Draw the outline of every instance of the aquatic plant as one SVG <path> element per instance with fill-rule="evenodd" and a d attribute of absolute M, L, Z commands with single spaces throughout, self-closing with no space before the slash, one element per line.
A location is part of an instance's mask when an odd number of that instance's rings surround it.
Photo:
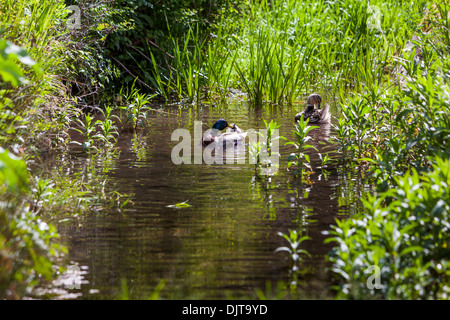
<path fill-rule="evenodd" d="M 111 114 L 112 110 L 112 106 L 106 106 L 105 111 L 101 110 L 102 115 L 103 113 L 104 119 L 97 122 L 100 129 L 99 133 L 96 135 L 97 139 L 101 141 L 104 147 L 108 148 L 113 146 L 117 141 L 116 137 L 118 134 L 117 127 L 114 120 L 120 121 L 119 117 Z"/>
<path fill-rule="evenodd" d="M 41 137 L 49 145 L 66 134 L 70 122 L 79 114 L 75 108 L 96 104 L 90 100 L 103 99 L 104 87 L 114 88 L 135 81 L 125 98 L 127 119 L 135 131 L 133 147 L 140 160 L 146 152 L 135 133 L 145 121 L 149 101 L 155 91 L 167 102 L 175 96 L 180 100 L 199 103 L 205 97 L 224 99 L 231 91 L 259 106 L 266 102 L 280 104 L 295 102 L 298 96 L 317 88 L 340 94 L 343 115 L 335 129 L 342 161 L 358 167 L 359 173 L 367 178 L 362 183 L 376 185 L 381 198 L 367 196 L 364 211 L 339 225 L 344 232 L 334 228 L 337 243 L 335 273 L 342 276 L 339 297 L 371 297 L 372 291 L 356 289 L 361 278 L 360 266 L 383 261 L 387 269 L 381 271 L 390 277 L 378 297 L 446 298 L 448 290 L 441 285 L 447 283 L 448 234 L 446 180 L 442 160 L 449 157 L 448 77 L 449 37 L 448 4 L 441 2 L 431 4 L 413 1 L 407 6 L 396 2 L 370 1 L 384 13 L 374 29 L 368 22 L 372 15 L 367 2 L 348 0 L 302 2 L 290 0 L 245 2 L 238 6 L 227 1 L 214 4 L 198 1 L 186 8 L 183 0 L 150 5 L 145 1 L 129 1 L 112 10 L 115 3 L 105 1 L 85 12 L 98 14 L 95 20 L 106 18 L 101 24 L 85 26 L 83 33 L 65 30 L 63 22 L 68 13 L 62 0 L 48 0 L 37 2 L 4 0 L 0 5 L 0 31 L 7 41 L 0 41 L 0 127 L 2 143 L 21 154 L 32 148 L 39 151 L 41 145 L 30 141 L 30 136 Z M 3 206 L 0 210 L 2 252 L 0 289 L 10 288 L 10 280 L 34 283 L 49 275 L 50 256 L 56 252 L 50 244 L 56 233 L 43 219 L 42 215 L 60 212 L 72 214 L 68 219 L 76 219 L 78 211 L 115 205 L 119 211 L 127 202 L 120 201 L 122 194 L 110 192 L 108 175 L 115 154 L 88 154 L 80 170 L 69 175 L 28 177 L 26 165 L 5 152 L 1 153 L 0 177 Z M 102 110 L 105 120 L 97 120 L 89 113 L 76 123 L 85 140 L 80 144 L 89 152 L 112 146 L 116 140 L 117 130 L 111 108 Z M 308 152 L 308 131 L 314 128 L 303 122 L 296 126 L 294 145 L 297 151 L 288 158 L 289 171 L 303 178 L 312 172 Z M 257 157 L 255 168 L 270 164 L 261 162 L 261 152 L 271 155 L 274 136 L 270 132 L 271 120 L 265 141 L 251 147 L 251 153 Z M 414 31 L 423 39 L 413 40 L 414 47 L 422 51 L 418 60 L 415 50 L 402 53 L 405 39 L 410 39 Z M 403 79 L 396 84 L 392 69 L 399 64 L 405 70 Z M 292 260 L 298 236 L 286 235 Z M 266 196 L 271 218 L 277 217 L 275 203 Z M 350 212 L 357 206 L 350 202 L 358 198 L 360 190 L 346 199 Z M 328 163 L 328 157 L 320 155 L 322 169 Z M 69 38 L 75 35 L 83 40 L 76 43 Z M 116 67 L 124 71 L 114 82 L 112 76 L 119 76 Z M 26 52 L 14 46 L 13 42 L 26 48 Z M 95 43 L 92 47 L 78 47 L 86 43 Z M 342 168 L 344 177 L 352 169 Z M 103 42 L 108 42 L 108 50 L 103 50 Z M 422 15 L 427 7 L 431 14 Z"/>
<path fill-rule="evenodd" d="M 261 165 L 261 160 L 262 146 L 261 142 L 257 141 L 259 142 L 251 142 L 249 145 L 249 152 L 252 158 L 255 165 L 254 169 L 256 174 L 258 173 L 258 169 Z"/>
<path fill-rule="evenodd" d="M 220 101 L 225 101 L 229 92 L 229 87 L 232 80 L 233 72 L 235 68 L 235 60 L 238 55 L 238 51 L 227 46 L 227 38 L 228 34 L 224 34 L 224 17 L 222 16 L 217 30 L 214 35 L 214 42 L 208 44 L 206 65 L 207 83 L 207 88 L 209 92 L 209 96 L 218 96 Z"/>
<path fill-rule="evenodd" d="M 323 154 L 319 152 L 318 155 L 321 162 L 321 169 L 323 169 L 327 167 L 332 161 L 328 153 Z"/>
<path fill-rule="evenodd" d="M 265 119 L 263 120 L 266 127 L 266 134 L 265 139 L 266 137 L 265 145 L 267 154 L 269 157 L 272 156 L 272 145 L 274 141 L 281 139 L 285 139 L 285 137 L 279 135 L 275 135 L 275 130 L 277 130 L 282 126 L 276 123 L 272 118 L 271 120 L 268 124 Z"/>
<path fill-rule="evenodd" d="M 255 173 L 268 176 L 272 175 L 278 171 L 279 166 L 278 161 L 272 162 L 274 156 L 278 158 L 280 157 L 279 151 L 275 152 L 273 149 L 274 143 L 279 144 L 278 140 L 285 140 L 286 138 L 278 134 L 278 130 L 281 126 L 277 122 L 272 119 L 268 124 L 266 120 L 263 120 L 265 125 L 265 130 L 262 132 L 256 132 L 259 137 L 259 142 L 251 142 L 249 146 L 249 153 L 252 157 L 255 164 Z M 276 149 L 278 150 L 278 146 Z"/>
<path fill-rule="evenodd" d="M 89 114 L 84 115 L 84 121 L 80 119 L 76 119 L 76 121 L 82 129 L 75 128 L 74 130 L 80 132 L 83 136 L 84 140 L 83 142 L 73 141 L 70 143 L 81 145 L 85 151 L 94 151 L 98 150 L 95 144 L 96 130 L 96 126 L 100 121 L 94 121 L 92 116 Z"/>
<path fill-rule="evenodd" d="M 310 160 L 309 156 L 305 151 L 309 149 L 316 149 L 315 147 L 306 143 L 312 138 L 307 135 L 310 131 L 320 127 L 308 125 L 309 119 L 304 120 L 302 116 L 299 121 L 295 125 L 295 130 L 291 131 L 295 134 L 296 141 L 289 141 L 284 144 L 295 146 L 296 152 L 290 154 L 288 158 L 288 162 L 287 166 L 288 170 L 292 172 L 295 177 L 299 177 L 303 178 L 305 174 L 305 169 L 312 171 L 310 164 Z"/>
<path fill-rule="evenodd" d="M 397 87 L 384 87 L 385 94 L 380 92 L 380 86 L 373 81 L 365 92 L 351 101 L 344 121 L 339 121 L 337 133 L 339 143 L 343 152 L 354 156 L 344 157 L 349 162 L 363 164 L 367 169 L 366 181 L 375 184 L 377 193 L 366 193 L 363 197 L 364 208 L 350 219 L 337 221 L 326 242 L 336 242 L 337 246 L 328 255 L 333 264 L 332 272 L 338 280 L 337 297 L 359 299 L 448 299 L 448 227 L 449 195 L 448 197 L 450 125 L 448 114 L 448 95 L 449 89 L 447 73 L 449 69 L 448 56 L 449 44 L 444 25 L 448 25 L 447 18 L 437 17 L 443 5 L 433 4 L 433 13 L 425 19 L 435 27 L 431 36 L 422 35 L 424 39 L 415 40 L 413 50 L 407 51 L 398 59 L 402 70 Z M 446 51 L 447 58 L 438 59 Z"/>
<path fill-rule="evenodd" d="M 393 67 L 393 60 L 388 58 L 403 48 L 405 38 L 409 38 L 412 32 L 408 26 L 420 21 L 425 8 L 423 3 L 414 2 L 407 9 L 396 3 L 377 1 L 369 3 L 383 12 L 383 19 L 374 15 L 368 3 L 352 0 L 308 3 L 290 0 L 278 1 L 242 2 L 231 6 L 240 8 L 239 12 L 230 8 L 226 1 L 208 9 L 221 11 L 214 23 L 209 16 L 207 24 L 201 22 L 204 17 L 196 20 L 184 10 L 167 12 L 167 8 L 152 8 L 157 12 L 164 11 L 161 16 L 136 20 L 135 30 L 129 33 L 136 37 L 136 30 L 146 33 L 152 33 L 152 28 L 143 29 L 144 25 L 156 19 L 164 28 L 146 39 L 154 39 L 166 34 L 159 42 L 148 41 L 138 44 L 124 45 L 125 38 L 113 32 L 114 50 L 121 47 L 124 53 L 120 53 L 121 67 L 127 74 L 128 82 L 136 78 L 142 79 L 141 86 L 156 92 L 167 102 L 176 93 L 178 99 L 198 103 L 201 96 L 224 99 L 230 91 L 245 92 L 248 100 L 260 107 L 264 102 L 293 104 L 301 94 L 305 94 L 313 88 L 321 87 L 334 92 L 363 91 L 363 87 L 382 82 L 384 70 Z M 128 18 L 142 15 L 126 7 L 122 12 L 124 24 L 129 23 Z M 169 23 L 171 15 L 178 15 L 180 25 Z M 147 11 L 147 4 L 137 4 Z M 196 5 L 196 9 L 203 8 L 204 3 Z"/>
<path fill-rule="evenodd" d="M 322 174 L 325 180 L 327 180 L 327 178 L 329 173 L 330 172 L 326 170 L 333 161 L 329 155 L 330 154 L 326 153 L 323 155 L 322 153 L 318 152 L 318 154 L 320 161 L 321 164 L 319 169 L 321 170 L 321 174 Z"/>
<path fill-rule="evenodd" d="M 31 189 L 31 191 L 34 195 L 34 202 L 30 210 L 39 215 L 39 211 L 43 205 L 43 203 L 48 201 L 48 199 L 47 198 L 53 194 L 53 189 L 55 185 L 53 181 L 49 179 L 44 179 L 40 178 L 37 176 L 34 177 L 34 185 Z"/>
<path fill-rule="evenodd" d="M 279 232 L 278 235 L 284 238 L 288 242 L 289 246 L 280 247 L 275 250 L 275 252 L 287 252 L 291 260 L 291 275 L 290 290 L 295 293 L 298 285 L 299 285 L 298 280 L 299 275 L 303 274 L 307 271 L 302 269 L 302 257 L 303 255 L 311 257 L 308 251 L 299 247 L 303 242 L 307 240 L 311 240 L 310 236 L 302 236 L 302 232 L 295 230 L 289 230 L 289 234 L 286 234 Z"/>
<path fill-rule="evenodd" d="M 126 106 L 119 108 L 124 109 L 127 115 L 126 118 L 126 122 L 130 122 L 135 133 L 140 125 L 142 127 L 147 120 L 147 112 L 150 108 L 148 105 L 151 99 L 155 95 L 149 95 L 144 93 L 140 93 L 140 90 L 134 90 L 127 98 L 126 102 Z"/>
<path fill-rule="evenodd" d="M 150 50 L 151 59 L 153 67 L 153 77 L 150 77 L 150 80 L 154 87 L 157 91 L 158 95 L 166 101 L 170 100 L 170 95 L 173 89 L 172 82 L 172 74 L 173 76 L 172 66 L 170 69 L 170 73 L 165 82 L 162 78 L 163 77 L 161 67 L 157 65 L 154 55 Z M 177 88 L 181 96 L 182 89 L 179 81 Z M 133 85 L 134 87 L 134 82 Z"/>
<path fill-rule="evenodd" d="M 178 73 L 183 75 L 184 86 L 187 98 L 191 102 L 195 101 L 198 103 L 201 97 L 200 96 L 201 83 L 206 76 L 203 73 L 204 63 L 205 65 L 203 50 L 206 42 L 206 38 L 200 38 L 198 23 L 195 29 L 190 28 L 184 40 L 184 43 L 181 51 L 177 40 L 173 40 L 174 55 L 175 67 L 178 71 Z M 192 38 L 193 50 L 189 50 L 188 46 Z"/>
<path fill-rule="evenodd" d="M 293 263 L 297 263 L 301 261 L 301 255 L 305 255 L 311 257 L 309 253 L 305 250 L 300 248 L 301 243 L 307 240 L 311 240 L 310 236 L 302 236 L 301 233 L 296 230 L 289 230 L 289 234 L 286 234 L 279 232 L 278 235 L 284 238 L 288 243 L 290 247 L 280 247 L 275 250 L 275 252 L 288 252 L 291 259 Z"/>
<path fill-rule="evenodd" d="M 208 76 L 206 73 L 205 66 L 209 58 L 205 58 L 207 55 L 206 49 L 207 39 L 204 35 L 200 34 L 200 28 L 198 23 L 189 27 L 185 35 L 181 38 L 173 37 L 170 32 L 171 28 L 169 23 L 166 24 L 169 31 L 169 40 L 171 44 L 171 48 L 166 53 L 166 59 L 164 59 L 164 65 L 159 65 L 149 45 L 148 50 L 150 53 L 153 70 L 150 75 L 145 68 L 141 68 L 145 75 L 145 79 L 152 83 L 157 90 L 157 94 L 161 96 L 166 101 L 172 98 L 171 93 L 176 93 L 178 100 L 186 100 L 191 103 L 195 101 L 198 104 L 201 98 L 202 89 L 208 90 Z"/>

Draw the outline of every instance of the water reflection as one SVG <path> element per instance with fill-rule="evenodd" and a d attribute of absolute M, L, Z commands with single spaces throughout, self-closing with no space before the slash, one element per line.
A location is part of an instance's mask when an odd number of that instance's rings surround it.
<path fill-rule="evenodd" d="M 295 108 L 275 106 L 258 109 L 242 105 L 171 109 L 149 116 L 151 127 L 136 134 L 123 133 L 118 140 L 119 153 L 113 158 L 96 162 L 97 168 L 113 182 L 118 193 L 131 195 L 131 202 L 123 209 L 112 208 L 86 215 L 76 227 L 61 225 L 60 231 L 69 245 L 69 258 L 84 266 L 88 266 L 87 283 L 83 283 L 80 290 L 84 298 L 114 298 L 121 294 L 123 279 L 127 284 L 131 298 L 146 298 L 163 278 L 168 280 L 161 296 L 169 298 L 197 298 L 254 297 L 256 288 L 265 288 L 267 282 L 289 281 L 289 259 L 273 250 L 286 244 L 277 232 L 286 232 L 290 229 L 302 229 L 313 239 L 304 244 L 313 257 L 306 262 L 311 271 L 307 277 L 316 279 L 325 266 L 324 255 L 330 249 L 330 245 L 324 245 L 322 231 L 328 229 L 339 214 L 346 214 L 347 198 L 352 186 L 341 188 L 342 178 L 336 169 L 331 169 L 325 180 L 316 151 L 310 154 L 313 167 L 316 172 L 311 175 L 312 185 L 305 185 L 293 178 L 286 168 L 286 159 L 292 151 L 288 146 L 280 146 L 281 159 L 278 176 L 259 177 L 254 174 L 254 166 L 248 163 L 248 150 L 233 153 L 233 163 L 215 164 L 172 164 L 170 151 L 178 143 L 170 140 L 173 130 L 183 128 L 193 132 L 195 121 L 202 121 L 205 131 L 220 117 L 244 129 L 265 127 L 263 121 L 272 119 L 281 125 L 280 134 L 293 141 Z M 323 125 L 311 132 L 312 142 L 321 154 L 334 149 L 329 142 L 331 125 Z M 166 206 L 189 200 L 190 207 L 178 209 Z M 71 168 L 75 172 L 80 168 Z"/>

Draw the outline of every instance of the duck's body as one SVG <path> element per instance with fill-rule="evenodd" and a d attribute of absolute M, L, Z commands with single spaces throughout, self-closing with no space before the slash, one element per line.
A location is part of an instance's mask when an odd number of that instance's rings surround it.
<path fill-rule="evenodd" d="M 302 116 L 304 120 L 309 119 L 309 123 L 313 123 L 320 124 L 329 123 L 330 121 L 329 105 L 325 104 L 321 110 L 320 105 L 322 100 L 320 95 L 314 93 L 309 96 L 307 102 L 307 106 L 305 110 L 299 113 L 295 117 L 295 122 L 299 121 Z M 316 110 L 315 105 L 319 106 Z"/>
<path fill-rule="evenodd" d="M 233 124 L 231 128 L 227 129 L 227 132 L 223 133 L 219 138 L 219 144 L 221 141 L 224 147 L 229 146 L 231 142 L 233 146 L 237 146 L 238 143 L 243 142 L 247 134 L 246 132 L 242 132 L 242 131 L 237 125 Z"/>
<path fill-rule="evenodd" d="M 231 145 L 236 146 L 239 142 L 244 140 L 247 133 L 243 133 L 239 127 L 234 124 L 230 125 L 223 119 L 219 119 L 212 127 L 212 129 L 205 133 L 205 135 L 202 141 L 202 145 L 205 147 L 213 143 L 221 145 L 225 148 Z M 228 127 L 227 132 L 223 133 L 220 131 L 224 129 Z"/>

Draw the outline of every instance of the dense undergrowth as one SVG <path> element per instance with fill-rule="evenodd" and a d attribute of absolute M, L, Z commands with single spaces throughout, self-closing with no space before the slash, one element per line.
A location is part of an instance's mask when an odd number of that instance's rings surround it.
<path fill-rule="evenodd" d="M 344 165 L 359 166 L 366 176 L 367 181 L 376 187 L 373 194 L 365 194 L 363 200 L 365 209 L 359 214 L 347 220 L 338 221 L 331 233 L 330 241 L 336 241 L 337 245 L 330 256 L 333 266 L 333 272 L 339 277 L 338 298 L 405 299 L 448 299 L 449 289 L 449 217 L 450 122 L 449 113 L 450 93 L 449 78 L 450 74 L 449 5 L 443 2 L 433 4 L 423 22 L 422 28 L 403 55 L 396 58 L 403 67 L 398 83 L 384 82 L 382 78 L 369 79 L 363 92 L 352 95 L 347 102 L 342 102 L 343 115 L 336 126 L 336 140 L 339 145 L 339 159 Z"/>
<path fill-rule="evenodd" d="M 173 38 L 165 59 L 152 59 L 153 70 L 148 72 L 150 81 L 154 84 L 159 95 L 166 100 L 175 97 L 191 101 L 210 99 L 226 99 L 235 94 L 236 89 L 246 94 L 249 100 L 258 106 L 265 102 L 291 104 L 315 89 L 330 93 L 331 97 L 340 90 L 347 91 L 362 90 L 361 79 L 377 65 L 380 76 L 389 74 L 397 63 L 391 58 L 399 54 L 407 41 L 413 34 L 423 15 L 425 2 L 412 2 L 407 8 L 399 2 L 374 1 L 370 3 L 383 11 L 383 19 L 379 19 L 379 24 L 372 26 L 367 21 L 374 18 L 374 13 L 364 4 L 357 1 L 317 1 L 313 2 L 289 1 L 261 1 L 257 4 L 251 1 L 241 4 L 242 12 L 239 19 L 222 17 L 208 35 L 199 32 L 199 24 L 191 24 L 183 39 Z"/>
<path fill-rule="evenodd" d="M 50 279 L 61 270 L 56 266 L 64 257 L 65 249 L 57 243 L 58 233 L 49 220 L 57 213 L 76 214 L 113 203 L 120 208 L 126 201 L 112 191 L 106 196 L 104 189 L 109 182 L 105 174 L 95 169 L 91 155 L 96 153 L 106 163 L 118 154 L 114 146 L 119 131 L 113 111 L 121 110 L 131 131 L 137 131 L 145 121 L 150 102 L 202 103 L 242 97 L 258 107 L 264 103 L 293 104 L 312 91 L 324 92 L 327 99 L 340 101 L 342 111 L 335 125 L 336 156 L 320 155 L 346 171 L 357 170 L 375 188 L 364 196 L 362 213 L 337 222 L 328 241 L 338 243 L 330 255 L 338 298 L 403 299 L 429 298 L 448 299 L 449 215 L 449 144 L 450 66 L 449 5 L 444 2 L 402 1 L 365 3 L 354 0 L 317 1 L 187 1 L 181 0 L 149 2 L 144 0 L 15 1 L 1 0 L 0 5 L 0 140 L 2 148 L 0 152 L 0 298 L 22 298 L 43 278 Z M 78 143 L 87 155 L 87 169 L 67 179 L 60 168 L 42 169 L 39 159 L 43 151 L 61 157 L 56 163 L 69 161 L 70 127 L 82 133 L 83 141 Z M 381 286 L 370 289 L 366 280 L 378 266 Z M 74 28 L 69 5 L 78 5 L 82 24 Z M 308 168 L 302 149 L 298 149 L 295 165 L 300 169 Z M 296 130 L 305 138 L 308 128 L 303 122 Z M 92 113 L 101 114 L 100 120 L 94 120 Z"/>

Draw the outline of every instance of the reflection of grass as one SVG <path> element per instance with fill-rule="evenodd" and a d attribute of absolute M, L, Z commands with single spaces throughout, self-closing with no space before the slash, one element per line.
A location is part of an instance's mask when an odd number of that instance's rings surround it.
<path fill-rule="evenodd" d="M 57 215 L 61 213 L 66 215 L 74 213 L 77 217 L 80 212 L 88 211 L 92 206 L 98 209 L 103 207 L 122 208 L 127 196 L 121 194 L 116 191 L 112 182 L 108 175 L 109 167 L 113 165 L 119 154 L 118 153 L 112 154 L 102 154 L 90 155 L 84 162 L 84 168 L 78 169 L 72 169 L 69 175 L 64 174 L 57 169 L 53 169 L 45 170 L 40 173 L 41 178 L 37 182 L 33 190 L 35 190 L 36 204 L 41 204 L 42 208 L 43 214 L 47 215 L 51 214 Z M 56 160 L 54 164 L 61 164 L 63 161 L 65 166 L 70 166 L 66 160 Z M 100 164 L 96 167 L 94 163 Z M 42 177 L 48 177 L 44 180 Z"/>
<path fill-rule="evenodd" d="M 161 293 L 165 287 L 167 282 L 166 279 L 161 279 L 154 289 L 152 293 L 148 295 L 145 299 L 148 300 L 161 300 Z M 121 293 L 117 297 L 121 300 L 129 300 L 133 298 L 134 297 L 130 297 L 130 290 L 128 287 L 127 281 L 124 277 L 121 280 Z M 136 298 L 142 300 L 140 299 L 142 298 L 138 297 Z"/>

